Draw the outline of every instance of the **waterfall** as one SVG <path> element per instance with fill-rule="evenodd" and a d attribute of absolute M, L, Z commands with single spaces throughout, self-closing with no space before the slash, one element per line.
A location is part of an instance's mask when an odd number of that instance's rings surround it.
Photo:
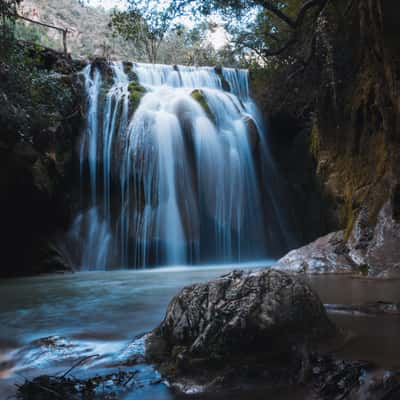
<path fill-rule="evenodd" d="M 278 241 L 285 241 L 286 231 L 272 193 L 263 193 L 272 169 L 262 118 L 250 96 L 248 71 L 228 68 L 197 67 L 111 63 L 107 74 L 95 65 L 88 65 L 83 72 L 87 97 L 87 126 L 82 136 L 80 152 L 81 208 L 68 234 L 77 246 L 76 264 L 83 269 L 101 269 L 117 267 L 145 267 L 153 265 L 174 265 L 215 262 L 236 262 L 263 259 L 271 256 Z M 133 108 L 134 96 L 142 97 Z M 264 174 L 265 167 L 271 169 L 268 174 Z"/>

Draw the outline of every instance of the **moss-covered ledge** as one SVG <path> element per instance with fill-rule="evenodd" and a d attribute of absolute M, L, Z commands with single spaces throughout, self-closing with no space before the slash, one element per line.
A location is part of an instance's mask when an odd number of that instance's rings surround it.
<path fill-rule="evenodd" d="M 191 92 L 190 96 L 200 105 L 208 117 L 214 124 L 215 122 L 215 117 L 210 108 L 201 89 L 196 89 Z"/>

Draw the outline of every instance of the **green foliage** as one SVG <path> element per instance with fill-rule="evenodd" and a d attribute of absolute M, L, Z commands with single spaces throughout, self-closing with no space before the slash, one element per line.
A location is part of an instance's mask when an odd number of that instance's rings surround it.
<path fill-rule="evenodd" d="M 359 268 L 361 275 L 366 276 L 368 276 L 369 272 L 369 266 L 366 264 L 361 264 Z"/>
<path fill-rule="evenodd" d="M 30 0 L 24 8 L 24 12 L 28 17 L 32 17 L 31 10 L 40 9 L 40 21 L 58 26 L 64 26 L 72 31 L 68 36 L 68 50 L 74 58 L 93 58 L 98 57 L 122 59 L 140 62 L 147 62 L 152 59 L 160 63 L 191 65 L 213 65 L 220 64 L 232 66 L 246 66 L 246 60 L 240 58 L 230 45 L 216 51 L 209 39 L 209 35 L 217 26 L 214 22 L 210 22 L 204 15 L 196 13 L 192 26 L 183 25 L 179 16 L 184 12 L 190 12 L 179 7 L 176 2 L 163 2 L 163 7 L 149 7 L 152 17 L 148 19 L 148 11 L 143 8 L 143 4 L 159 4 L 154 1 L 136 2 L 140 5 L 140 15 L 146 15 L 146 19 L 140 19 L 133 5 L 130 10 L 130 17 L 126 20 L 127 13 L 115 11 L 111 13 L 99 7 L 92 7 L 89 2 L 85 7 L 77 0 Z M 61 36 L 58 32 L 21 21 L 16 21 L 15 30 L 17 39 L 25 40 L 58 50 L 62 50 Z M 185 21 L 191 16 L 185 14 Z M 166 33 L 160 41 L 164 29 Z"/>
<path fill-rule="evenodd" d="M 318 13 L 320 13 L 329 0 L 314 0 L 304 13 L 299 12 L 305 5 L 305 0 L 205 0 L 201 2 L 194 0 L 186 0 L 186 4 L 198 5 L 195 11 L 210 15 L 218 15 L 223 18 L 225 28 L 230 35 L 231 41 L 234 45 L 233 50 L 237 58 L 250 64 L 256 62 L 261 65 L 270 62 L 270 57 L 275 56 L 272 62 L 276 61 L 276 56 L 288 63 L 292 63 L 297 59 L 305 60 L 312 49 Z M 297 25 L 298 15 L 302 16 Z M 183 3 L 179 2 L 179 8 Z"/>
<path fill-rule="evenodd" d="M 55 49 L 60 45 L 53 38 L 47 35 L 48 32 L 46 28 L 44 27 L 28 23 L 23 21 L 17 20 L 15 26 L 15 39 L 20 40 L 27 41 L 33 43 L 40 44 L 43 46 Z"/>
<path fill-rule="evenodd" d="M 344 236 L 345 241 L 347 241 L 350 237 L 355 221 L 354 211 L 350 208 L 348 209 L 348 213 L 346 225 L 345 229 Z"/>
<path fill-rule="evenodd" d="M 138 106 L 142 97 L 146 91 L 144 87 L 139 84 L 138 82 L 132 81 L 131 83 L 130 81 L 128 88 L 130 95 L 130 106 L 132 110 L 135 110 Z"/>
<path fill-rule="evenodd" d="M 320 139 L 318 126 L 316 122 L 314 122 L 311 132 L 310 139 L 310 152 L 312 156 L 316 159 L 317 159 L 320 147 Z"/>
<path fill-rule="evenodd" d="M 40 10 L 40 21 L 57 26 L 66 27 L 71 30 L 67 37 L 68 50 L 74 59 L 79 58 L 111 57 L 121 59 L 138 59 L 144 55 L 134 47 L 132 43 L 128 43 L 120 36 L 114 36 L 110 26 L 110 12 L 100 7 L 94 7 L 90 6 L 90 1 L 86 7 L 79 0 L 31 0 L 26 4 L 22 3 L 25 15 L 32 17 L 31 10 Z M 16 25 L 16 35 L 19 39 L 31 41 L 56 50 L 62 50 L 62 37 L 60 33 L 48 28 L 40 27 L 35 27 L 31 24 L 18 21 Z"/>
<path fill-rule="evenodd" d="M 35 136 L 49 127 L 57 126 L 64 116 L 69 116 L 74 110 L 74 95 L 72 82 L 70 76 L 58 74 L 51 74 L 44 66 L 43 48 L 38 45 L 25 46 L 15 45 L 10 51 L 7 60 L 7 78 L 0 81 L 0 93 L 7 93 L 7 101 L 0 109 L 0 118 L 5 125 L 15 126 L 11 131 L 19 135 L 18 140 L 25 141 L 33 141 Z"/>
<path fill-rule="evenodd" d="M 168 33 L 160 47 L 158 54 L 159 61 L 166 64 L 173 64 L 206 66 L 214 65 L 239 66 L 237 59 L 233 57 L 230 49 L 224 48 L 218 50 L 214 48 L 208 37 L 214 28 L 208 21 L 201 21 L 192 28 L 188 28 L 184 26 L 179 26 Z"/>
<path fill-rule="evenodd" d="M 8 55 L 8 50 L 12 45 L 14 40 L 15 18 L 18 6 L 22 0 L 0 0 L 0 56 L 5 57 Z"/>
<path fill-rule="evenodd" d="M 122 11 L 114 10 L 111 19 L 111 25 L 119 35 L 120 34 L 124 39 L 132 41 L 137 46 L 141 46 L 148 58 L 148 62 L 155 63 L 157 60 L 158 51 L 168 31 L 173 29 L 175 20 L 179 14 L 179 9 L 171 4 L 166 5 L 154 0 L 130 0 L 128 11 Z"/>

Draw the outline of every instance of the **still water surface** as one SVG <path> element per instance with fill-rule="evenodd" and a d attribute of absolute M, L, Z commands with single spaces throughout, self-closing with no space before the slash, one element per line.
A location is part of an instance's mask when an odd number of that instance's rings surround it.
<path fill-rule="evenodd" d="M 81 376 L 90 376 L 94 372 L 103 372 L 105 363 L 113 363 L 131 355 L 138 350 L 131 344 L 135 337 L 151 330 L 159 324 L 172 297 L 185 285 L 212 279 L 237 267 L 233 265 L 208 267 L 182 267 L 135 271 L 89 272 L 7 280 L 0 282 L 0 393 L 2 398 L 13 393 L 15 383 L 21 383 L 24 377 L 30 377 L 45 373 L 55 374 L 65 370 L 77 360 L 94 353 L 100 355 L 75 373 Z M 342 314 L 329 314 L 340 327 L 352 332 L 352 339 L 340 352 L 341 356 L 358 359 L 371 359 L 384 366 L 400 366 L 400 349 L 397 342 L 400 332 L 400 318 L 391 316 L 366 316 Z M 356 304 L 378 300 L 400 302 L 400 281 L 374 281 L 336 276 L 315 276 L 308 279 L 325 304 Z M 144 399 L 165 400 L 174 398 L 165 385 L 145 385 L 158 376 L 150 366 L 142 366 L 140 377 L 143 386 L 124 399 Z M 254 268 L 262 264 L 242 265 L 239 267 Z M 42 340 L 52 336 L 51 340 Z"/>

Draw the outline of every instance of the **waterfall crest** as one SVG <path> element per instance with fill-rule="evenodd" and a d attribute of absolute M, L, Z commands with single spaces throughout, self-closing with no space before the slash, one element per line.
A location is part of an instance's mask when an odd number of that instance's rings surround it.
<path fill-rule="evenodd" d="M 81 209 L 68 236 L 77 243 L 80 250 L 76 256 L 76 264 L 83 269 L 102 269 L 116 267 L 145 267 L 153 265 L 175 265 L 214 262 L 236 262 L 268 258 L 274 250 L 273 236 L 284 238 L 282 223 L 270 194 L 266 196 L 262 187 L 268 186 L 263 170 L 270 167 L 268 150 L 265 140 L 263 123 L 256 106 L 249 94 L 248 71 L 227 68 L 195 67 L 137 64 L 127 67 L 121 63 L 110 63 L 110 73 L 106 76 L 94 65 L 88 65 L 83 72 L 87 97 L 87 125 L 82 137 L 80 151 L 80 165 L 82 201 Z M 139 92 L 141 98 L 133 111 L 131 104 Z"/>

